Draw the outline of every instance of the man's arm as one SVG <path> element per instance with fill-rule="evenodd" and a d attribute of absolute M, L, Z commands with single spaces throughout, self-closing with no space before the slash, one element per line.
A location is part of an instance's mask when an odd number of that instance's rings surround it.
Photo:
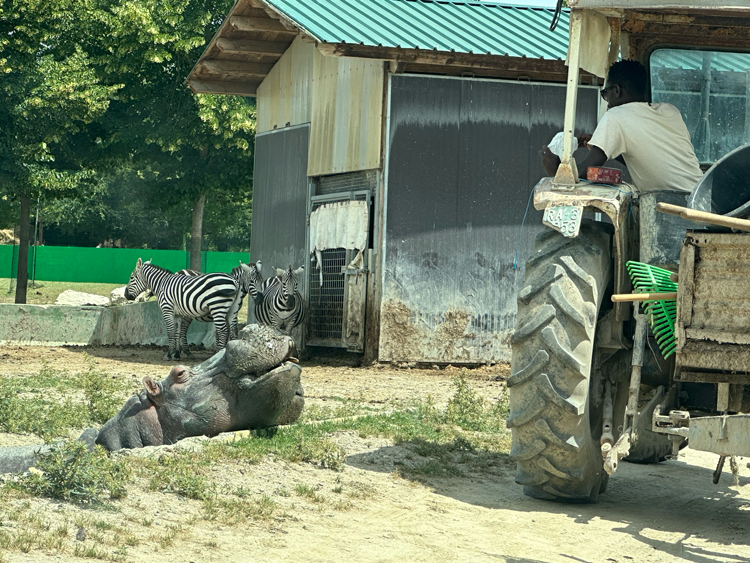
<path fill-rule="evenodd" d="M 579 178 L 586 178 L 588 168 L 600 166 L 604 164 L 607 160 L 606 154 L 597 146 L 589 145 L 589 153 L 583 162 L 578 165 L 579 173 Z M 545 144 L 539 152 L 542 161 L 542 165 L 549 177 L 554 177 L 560 164 L 560 160 Z"/>

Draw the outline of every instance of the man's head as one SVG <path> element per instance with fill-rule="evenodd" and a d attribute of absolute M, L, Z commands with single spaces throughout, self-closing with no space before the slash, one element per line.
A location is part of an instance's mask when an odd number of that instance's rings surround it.
<path fill-rule="evenodd" d="M 607 101 L 608 109 L 631 102 L 647 102 L 647 88 L 648 76 L 645 67 L 637 61 L 629 60 L 621 60 L 611 65 L 604 87 L 601 91 L 603 99 Z"/>

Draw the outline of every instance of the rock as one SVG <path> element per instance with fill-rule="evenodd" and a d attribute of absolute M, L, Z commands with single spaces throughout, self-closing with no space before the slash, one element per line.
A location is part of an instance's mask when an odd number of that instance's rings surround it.
<path fill-rule="evenodd" d="M 136 303 L 142 303 L 147 301 L 153 297 L 153 294 L 149 291 L 145 291 L 138 295 L 134 301 Z"/>
<path fill-rule="evenodd" d="M 71 305 L 82 306 L 86 305 L 105 306 L 109 306 L 109 300 L 107 297 L 69 290 L 64 290 L 57 298 L 55 302 L 56 305 Z"/>
<path fill-rule="evenodd" d="M 125 298 L 125 292 L 126 286 L 122 286 L 114 289 L 110 294 L 109 301 L 110 305 L 114 306 L 126 304 L 130 302 Z"/>

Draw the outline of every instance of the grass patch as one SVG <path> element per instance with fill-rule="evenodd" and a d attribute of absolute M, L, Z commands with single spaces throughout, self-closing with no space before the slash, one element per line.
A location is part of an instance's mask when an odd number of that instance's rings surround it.
<path fill-rule="evenodd" d="M 72 429 L 80 429 L 103 423 L 115 414 L 130 393 L 130 384 L 122 379 L 97 369 L 92 361 L 85 372 L 73 375 L 64 370 L 58 370 L 46 363 L 37 375 L 0 378 L 0 431 L 12 433 L 31 433 L 39 435 L 46 441 L 68 436 Z"/>
<path fill-rule="evenodd" d="M 239 498 L 212 498 L 203 502 L 203 519 L 208 520 L 213 520 L 228 524 L 239 524 L 248 520 L 261 521 L 271 520 L 277 512 L 278 504 L 268 494 L 263 494 L 259 499 Z"/>
<path fill-rule="evenodd" d="M 130 468 L 124 461 L 112 459 L 106 451 L 99 447 L 90 452 L 83 443 L 76 441 L 68 441 L 53 446 L 50 451 L 37 456 L 37 471 L 31 472 L 19 480 L 8 482 L 6 487 L 17 488 L 29 494 L 64 500 L 79 504 L 101 504 L 107 499 L 118 499 L 124 497 L 126 492 L 125 486 L 130 477 Z"/>
<path fill-rule="evenodd" d="M 169 455 L 164 455 L 157 459 L 148 459 L 140 460 L 139 474 L 149 479 L 149 490 L 171 493 L 175 493 L 186 498 L 204 501 L 214 498 L 217 493 L 217 487 L 210 479 L 208 475 L 210 462 L 215 458 L 205 452 L 195 452 L 179 451 Z"/>

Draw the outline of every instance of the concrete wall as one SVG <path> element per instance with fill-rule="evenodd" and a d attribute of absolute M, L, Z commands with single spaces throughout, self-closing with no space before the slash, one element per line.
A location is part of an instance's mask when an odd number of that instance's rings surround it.
<path fill-rule="evenodd" d="M 166 328 L 157 303 L 153 301 L 114 307 L 85 307 L 61 305 L 28 305 L 0 304 L 0 345 L 142 345 L 151 344 L 167 346 L 168 342 Z M 188 334 L 188 343 L 193 344 L 202 344 L 207 347 L 214 346 L 215 340 L 213 324 L 194 321 L 191 325 Z"/>

